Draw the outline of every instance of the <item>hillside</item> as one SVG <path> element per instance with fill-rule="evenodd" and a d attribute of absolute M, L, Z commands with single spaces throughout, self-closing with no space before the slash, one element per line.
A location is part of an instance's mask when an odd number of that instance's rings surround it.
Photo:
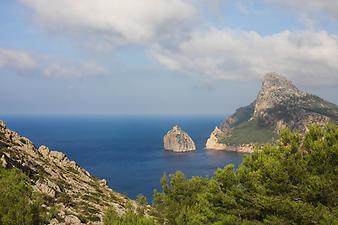
<path fill-rule="evenodd" d="M 43 203 L 42 206 L 49 212 L 53 211 L 53 215 L 50 215 L 50 224 L 101 224 L 104 212 L 107 208 L 115 207 L 115 211 L 120 214 L 125 212 L 127 206 L 138 207 L 135 202 L 109 188 L 105 180 L 101 180 L 89 174 L 89 172 L 82 168 L 75 162 L 70 160 L 66 155 L 61 152 L 49 150 L 47 147 L 43 146 L 36 148 L 30 140 L 7 128 L 4 122 L 0 121 L 0 166 L 8 169 L 13 168 L 17 168 L 29 177 L 30 184 L 35 192 L 41 194 Z"/>
<path fill-rule="evenodd" d="M 237 109 L 235 113 L 228 117 L 219 127 L 222 132 L 218 132 L 217 138 L 220 144 L 223 144 L 225 148 L 229 146 L 237 146 L 245 144 L 260 144 L 272 141 L 276 138 L 280 130 L 284 128 L 289 128 L 293 130 L 305 131 L 310 124 L 315 123 L 321 125 L 331 122 L 338 123 L 338 106 L 332 103 L 326 101 L 317 96 L 300 91 L 292 82 L 277 74 L 273 73 L 269 73 L 264 78 L 261 89 L 257 97 L 250 105 Z M 206 146 L 210 149 L 213 146 Z"/>

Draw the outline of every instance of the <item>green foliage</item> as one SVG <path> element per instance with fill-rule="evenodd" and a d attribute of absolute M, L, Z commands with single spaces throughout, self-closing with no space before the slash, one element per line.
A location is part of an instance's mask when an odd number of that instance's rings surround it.
<path fill-rule="evenodd" d="M 291 224 L 295 225 L 338 224 L 337 206 L 338 198 L 338 127 L 332 124 L 324 128 L 313 126 L 305 136 L 285 130 L 281 134 L 279 141 L 273 145 L 265 145 L 262 150 L 258 150 L 246 158 L 236 171 L 232 165 L 217 170 L 212 178 L 194 177 L 188 180 L 181 171 L 173 175 L 163 177 L 161 182 L 162 186 L 162 192 L 154 192 L 154 213 L 161 224 L 176 225 L 200 225 L 220 225 L 255 224 L 278 225 Z"/>
<path fill-rule="evenodd" d="M 236 111 L 232 116 L 231 114 L 231 121 L 229 125 L 232 128 L 244 122 L 249 120 L 253 115 L 255 106 L 255 100 L 254 102 L 247 106 L 243 107 L 241 107 L 238 109 Z"/>
<path fill-rule="evenodd" d="M 0 224 L 5 225 L 25 225 L 40 224 L 41 220 L 40 216 L 40 212 L 39 201 L 31 202 L 34 198 L 31 187 L 28 180 L 27 176 L 20 171 L 16 169 L 12 169 L 8 170 L 0 168 Z"/>
<path fill-rule="evenodd" d="M 106 212 L 104 216 L 104 225 L 158 225 L 153 219 L 144 215 L 137 214 L 130 209 L 124 214 L 121 216 L 118 215 L 114 209 L 115 208 L 111 208 L 106 211 Z"/>
<path fill-rule="evenodd" d="M 258 143 L 258 144 L 270 142 L 276 137 L 276 134 L 274 133 L 272 128 L 266 125 L 261 123 L 258 119 L 254 119 L 249 121 L 244 122 L 237 126 L 233 128 L 233 129 L 230 135 L 222 137 L 220 137 L 222 143 L 233 145 L 247 144 L 254 143 Z"/>

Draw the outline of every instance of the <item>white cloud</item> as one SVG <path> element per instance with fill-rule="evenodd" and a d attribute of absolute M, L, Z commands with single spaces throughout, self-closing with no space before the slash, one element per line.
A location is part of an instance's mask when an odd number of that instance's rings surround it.
<path fill-rule="evenodd" d="M 44 57 L 40 56 L 36 56 L 26 52 L 12 49 L 0 49 L 0 70 L 13 71 L 19 74 L 35 74 L 47 77 L 70 78 L 76 78 L 101 75 L 106 73 L 105 69 L 99 65 L 93 62 L 80 62 L 80 63 L 61 60 L 61 61 L 54 60 Z"/>
<path fill-rule="evenodd" d="M 13 69 L 17 71 L 17 72 L 21 72 L 29 70 L 34 70 L 37 66 L 37 64 L 33 58 L 30 54 L 25 52 L 13 50 L 11 49 L 0 49 L 0 68 L 11 69 Z"/>
<path fill-rule="evenodd" d="M 100 52 L 111 52 L 113 46 L 127 44 L 141 44 L 150 49 L 158 61 L 169 69 L 182 71 L 191 76 L 201 76 L 203 80 L 210 79 L 259 79 L 267 72 L 273 71 L 281 73 L 294 80 L 317 85 L 338 84 L 338 36 L 325 32 L 307 31 L 299 32 L 285 31 L 270 35 L 264 36 L 257 33 L 230 29 L 205 29 L 209 19 L 223 9 L 227 1 L 221 0 L 103 0 L 19 0 L 31 9 L 36 20 L 49 30 L 56 31 L 62 34 L 75 34 L 82 44 Z M 299 13 L 299 17 L 308 27 L 315 27 L 316 23 L 310 15 L 317 14 L 326 14 L 338 19 L 338 0 L 257 0 L 253 1 L 243 0 L 236 4 L 243 13 L 249 13 L 253 2 L 285 7 Z M 89 74 L 100 74 L 105 73 L 104 69 L 93 63 L 81 63 L 75 64 L 67 62 L 50 62 L 40 69 L 42 75 L 50 77 L 79 77 Z"/>
<path fill-rule="evenodd" d="M 104 68 L 93 62 L 78 63 L 62 62 L 64 63 L 56 62 L 48 65 L 43 68 L 42 69 L 42 74 L 47 77 L 64 78 L 77 78 L 84 77 L 101 75 L 106 73 L 106 71 Z"/>
<path fill-rule="evenodd" d="M 103 36 L 108 41 L 114 44 L 133 43 L 141 43 L 149 41 L 166 32 L 174 27 L 178 27 L 187 20 L 194 16 L 195 12 L 195 8 L 190 4 L 183 0 L 88 0 L 20 0 L 27 6 L 32 9 L 37 21 L 50 30 L 55 30 L 68 31 L 85 35 L 91 35 L 91 34 Z"/>
<path fill-rule="evenodd" d="M 255 32 L 247 32 L 229 29 L 225 30 L 210 29 L 208 32 L 196 32 L 192 34 L 190 38 L 180 43 L 178 47 L 169 49 L 158 46 L 154 51 L 154 55 L 161 64 L 173 70 L 177 70 L 185 72 L 191 75 L 197 75 L 207 77 L 211 79 L 260 79 L 265 73 L 275 71 L 283 74 L 293 80 L 312 85 L 329 85 L 338 84 L 338 36 L 324 32 L 314 32 L 310 31 L 298 32 L 285 31 L 268 36 L 262 36 Z"/>

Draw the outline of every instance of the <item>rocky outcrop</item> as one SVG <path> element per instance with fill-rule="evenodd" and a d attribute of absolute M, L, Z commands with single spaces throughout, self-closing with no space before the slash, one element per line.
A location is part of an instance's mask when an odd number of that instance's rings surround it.
<path fill-rule="evenodd" d="M 185 152 L 197 150 L 195 144 L 189 135 L 185 132 L 179 127 L 178 126 L 174 126 L 171 130 L 167 132 L 163 139 L 164 145 L 164 149 L 176 152 Z"/>
<path fill-rule="evenodd" d="M 48 209 L 52 207 L 57 210 L 56 218 L 51 218 L 50 224 L 102 224 L 102 219 L 104 211 L 109 207 L 114 207 L 119 214 L 124 213 L 126 206 L 130 205 L 136 209 L 138 204 L 119 193 L 115 192 L 107 186 L 107 181 L 99 179 L 93 176 L 75 162 L 70 160 L 64 153 L 56 151 L 51 151 L 47 146 L 42 146 L 37 149 L 29 139 L 21 136 L 17 133 L 6 128 L 5 123 L 0 120 L 0 166 L 7 168 L 17 168 L 21 170 L 29 176 L 34 191 L 41 193 L 46 202 L 42 206 Z"/>
<path fill-rule="evenodd" d="M 225 134 L 217 127 L 216 126 L 214 130 L 211 134 L 206 143 L 206 149 L 211 150 L 226 150 L 228 146 L 225 144 L 221 143 L 220 139 L 220 135 L 221 136 Z"/>
<path fill-rule="evenodd" d="M 215 132 L 218 133 L 222 132 L 226 138 L 218 139 L 214 130 L 207 142 L 206 149 L 211 147 L 221 149 L 224 144 L 238 151 L 250 151 L 251 147 L 246 146 L 255 143 L 262 144 L 262 138 L 255 139 L 255 136 L 264 135 L 267 137 L 264 141 L 272 141 L 275 136 L 281 129 L 286 128 L 305 132 L 311 124 L 315 123 L 321 126 L 325 126 L 329 122 L 338 123 L 338 106 L 332 103 L 326 101 L 314 95 L 303 92 L 296 87 L 293 83 L 281 75 L 274 73 L 268 73 L 265 76 L 260 90 L 256 99 L 250 105 L 237 109 L 235 113 L 228 117 L 220 126 L 220 131 Z M 228 142 L 234 133 L 236 134 L 236 141 L 241 140 L 250 140 L 243 143 L 229 144 Z M 231 148 L 225 148 L 228 150 Z M 249 136 L 253 137 L 247 138 Z"/>
<path fill-rule="evenodd" d="M 290 81 L 286 79 L 286 78 L 274 73 L 270 73 L 265 75 L 263 82 L 262 80 L 262 85 L 261 89 L 258 94 L 255 104 L 253 117 L 257 117 L 264 118 L 269 114 L 269 110 L 274 108 L 278 105 L 283 105 L 287 102 L 291 101 L 294 99 L 305 97 L 307 94 L 301 91 Z"/>

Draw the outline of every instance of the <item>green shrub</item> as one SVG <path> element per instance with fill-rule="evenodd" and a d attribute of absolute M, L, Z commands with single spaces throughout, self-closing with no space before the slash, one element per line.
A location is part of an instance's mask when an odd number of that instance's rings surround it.
<path fill-rule="evenodd" d="M 114 209 L 115 208 L 111 208 L 106 211 L 106 212 L 104 216 L 104 225 L 158 225 L 152 218 L 142 215 L 134 213 L 132 210 L 127 210 L 127 211 L 124 215 L 120 216 L 118 215 Z"/>
<path fill-rule="evenodd" d="M 19 170 L 15 169 L 5 170 L 7 169 L 0 168 L 0 224 L 5 225 L 25 225 L 40 224 L 41 221 L 40 216 L 40 208 L 38 202 L 31 201 L 34 199 L 31 186 L 29 185 L 29 181 L 27 176 Z"/>

